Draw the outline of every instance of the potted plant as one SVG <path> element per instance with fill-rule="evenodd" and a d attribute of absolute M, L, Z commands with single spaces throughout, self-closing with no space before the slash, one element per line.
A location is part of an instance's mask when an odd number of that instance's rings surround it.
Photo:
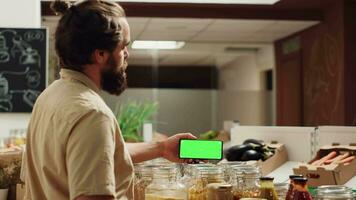
<path fill-rule="evenodd" d="M 7 175 L 2 167 L 0 167 L 0 200 L 6 200 L 7 198 L 9 187 L 9 183 Z"/>
<path fill-rule="evenodd" d="M 138 102 L 135 101 L 122 104 L 116 109 L 116 117 L 120 127 L 123 137 L 126 142 L 142 142 L 143 138 L 141 132 L 143 124 L 152 118 L 155 113 L 157 112 L 158 104 L 154 102 Z"/>

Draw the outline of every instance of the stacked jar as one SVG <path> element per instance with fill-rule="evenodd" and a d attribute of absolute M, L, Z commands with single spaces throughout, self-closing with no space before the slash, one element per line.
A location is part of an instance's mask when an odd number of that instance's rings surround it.
<path fill-rule="evenodd" d="M 136 164 L 134 167 L 135 172 L 134 183 L 134 200 L 144 200 L 145 198 L 145 190 L 147 186 L 151 183 L 153 175 L 153 168 L 158 167 L 158 166 L 150 164 Z"/>
<path fill-rule="evenodd" d="M 186 187 L 177 180 L 177 167 L 175 166 L 162 166 L 164 167 L 155 168 L 152 170 L 153 174 L 151 183 L 146 187 L 145 192 L 145 200 L 187 200 L 187 191 Z"/>
<path fill-rule="evenodd" d="M 236 167 L 238 167 L 242 166 L 247 165 L 247 162 L 241 161 L 222 161 L 224 162 L 220 162 L 218 165 L 222 167 L 224 171 L 224 178 L 226 182 L 231 182 L 231 174 L 233 173 L 233 169 Z"/>
<path fill-rule="evenodd" d="M 232 170 L 231 179 L 231 183 L 233 186 L 233 192 L 234 200 L 238 200 L 241 198 L 255 198 L 260 196 L 259 181 L 261 174 L 260 168 L 257 166 L 245 165 L 241 165 L 243 166 L 235 166 Z"/>
<path fill-rule="evenodd" d="M 224 172 L 222 167 L 218 166 L 206 166 L 202 167 L 196 166 L 193 170 L 193 177 L 192 185 L 190 186 L 188 194 L 189 200 L 204 200 L 208 199 L 208 184 L 217 183 L 222 185 L 226 185 L 223 187 L 228 187 L 225 181 L 224 180 Z M 213 186 L 211 187 L 217 187 L 217 185 Z"/>

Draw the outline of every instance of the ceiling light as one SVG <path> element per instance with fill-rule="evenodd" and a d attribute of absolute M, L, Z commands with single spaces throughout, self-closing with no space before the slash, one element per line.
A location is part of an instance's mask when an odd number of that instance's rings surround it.
<path fill-rule="evenodd" d="M 122 0 L 122 2 L 134 2 L 153 3 L 197 3 L 202 4 L 200 3 L 211 4 L 264 4 L 271 5 L 281 0 Z"/>
<path fill-rule="evenodd" d="M 141 40 L 137 40 L 135 41 L 134 41 L 131 47 L 134 49 L 178 49 L 182 48 L 185 44 L 185 42 L 179 41 L 149 41 Z"/>

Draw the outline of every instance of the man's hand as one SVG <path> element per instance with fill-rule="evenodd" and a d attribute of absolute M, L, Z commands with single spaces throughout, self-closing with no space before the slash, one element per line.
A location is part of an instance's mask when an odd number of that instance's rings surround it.
<path fill-rule="evenodd" d="M 134 163 L 138 163 L 160 157 L 162 157 L 170 161 L 175 162 L 187 162 L 187 160 L 179 159 L 178 155 L 179 147 L 179 140 L 182 139 L 195 139 L 197 138 L 193 135 L 189 133 L 181 133 L 172 136 L 164 140 L 158 142 L 140 143 L 126 143 L 126 145 L 129 151 L 131 158 Z"/>
<path fill-rule="evenodd" d="M 183 159 L 179 159 L 179 143 L 180 139 L 195 139 L 197 138 L 193 135 L 189 133 L 181 133 L 174 135 L 165 140 L 161 142 L 161 152 L 162 157 L 170 161 L 175 162 L 184 162 L 184 160 Z"/>

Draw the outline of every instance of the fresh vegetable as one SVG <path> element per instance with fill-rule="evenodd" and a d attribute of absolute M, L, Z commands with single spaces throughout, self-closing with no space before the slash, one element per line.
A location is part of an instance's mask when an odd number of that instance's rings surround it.
<path fill-rule="evenodd" d="M 252 139 L 248 139 L 243 142 L 243 144 L 234 146 L 229 148 L 225 153 L 225 156 L 228 161 L 238 161 L 259 160 L 266 160 L 270 157 L 274 155 L 274 153 L 275 149 L 270 147 L 269 147 L 263 143 L 263 141 Z"/>
<path fill-rule="evenodd" d="M 355 158 L 356 157 L 352 155 L 351 156 L 349 152 L 343 153 L 339 153 L 335 151 L 333 151 L 321 158 L 312 162 L 311 165 L 318 166 L 333 164 L 344 164 L 345 166 L 350 164 Z"/>
<path fill-rule="evenodd" d="M 242 144 L 240 145 L 236 145 L 229 148 L 226 153 L 225 156 L 228 161 L 241 161 L 241 158 L 245 151 L 252 150 L 254 146 Z"/>
<path fill-rule="evenodd" d="M 259 160 L 263 158 L 263 157 L 262 153 L 259 152 L 255 150 L 251 149 L 252 150 L 248 150 L 244 152 L 241 158 L 242 161 L 257 160 Z"/>
<path fill-rule="evenodd" d="M 265 146 L 264 142 L 261 140 L 252 139 L 248 139 L 244 141 L 243 144 L 253 144 L 263 147 L 261 146 Z"/>
<path fill-rule="evenodd" d="M 206 140 L 210 140 L 216 138 L 219 134 L 219 132 L 218 131 L 210 130 L 206 132 L 199 135 L 199 139 Z"/>
<path fill-rule="evenodd" d="M 327 160 L 323 163 L 326 164 L 336 164 L 340 161 L 348 157 L 349 156 L 349 152 L 345 152 L 347 153 L 341 154 L 337 156 L 332 159 Z"/>
<path fill-rule="evenodd" d="M 353 161 L 355 158 L 355 156 L 350 156 L 340 161 L 339 163 L 347 164 L 348 162 L 350 165 L 351 161 Z"/>
<path fill-rule="evenodd" d="M 329 154 L 322 158 L 318 160 L 313 161 L 311 164 L 312 165 L 318 166 L 322 165 L 325 161 L 333 158 L 337 155 L 336 151 L 333 151 L 329 153 Z"/>

